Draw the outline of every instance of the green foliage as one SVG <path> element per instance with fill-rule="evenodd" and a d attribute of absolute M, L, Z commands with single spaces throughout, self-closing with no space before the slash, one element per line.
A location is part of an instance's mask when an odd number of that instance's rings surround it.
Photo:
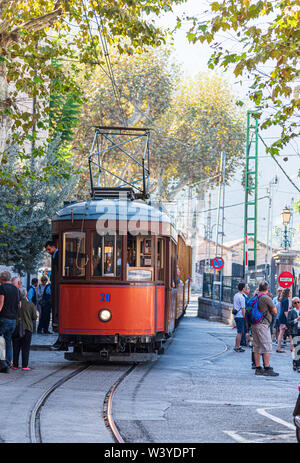
<path fill-rule="evenodd" d="M 219 176 L 219 160 L 221 151 L 226 148 L 228 175 L 232 174 L 240 162 L 244 147 L 245 134 L 244 115 L 237 106 L 231 90 L 221 78 L 211 74 L 202 75 L 191 81 L 183 80 L 178 66 L 171 63 L 168 51 L 162 49 L 158 51 L 149 50 L 136 56 L 122 58 L 115 54 L 111 57 L 117 87 L 120 91 L 121 109 L 113 95 L 111 82 L 100 68 L 88 82 L 79 76 L 79 85 L 83 88 L 86 100 L 80 117 L 80 121 L 74 137 L 73 150 L 77 153 L 77 164 L 82 172 L 79 190 L 81 194 L 87 196 L 88 180 L 87 157 L 92 145 L 93 131 L 88 129 L 93 125 L 138 126 L 151 128 L 151 193 L 157 193 L 159 197 L 171 199 L 178 191 L 187 185 L 192 186 L 204 181 L 216 184 Z M 123 163 L 117 151 L 113 157 L 104 156 L 104 166 L 114 171 L 116 175 L 129 173 L 132 180 L 137 178 L 133 165 Z"/>
<path fill-rule="evenodd" d="M 46 156 L 37 160 L 29 159 L 20 161 L 16 147 L 9 147 L 7 169 L 11 174 L 11 178 L 15 178 L 17 172 L 21 172 L 30 167 L 28 175 L 23 176 L 21 185 L 4 185 L 0 190 L 0 260 L 1 264 L 14 267 L 15 271 L 22 273 L 26 271 L 34 272 L 41 258 L 41 254 L 45 242 L 51 235 L 50 219 L 68 196 L 73 193 L 74 181 L 70 182 L 69 175 L 69 166 L 65 164 L 65 160 L 60 160 L 61 166 L 56 166 L 59 158 L 57 151 L 59 144 L 59 139 L 55 139 L 48 147 Z M 54 165 L 61 175 L 50 175 L 47 182 L 40 182 L 40 176 L 50 163 Z M 61 174 L 62 168 L 66 170 L 66 179 L 63 183 Z M 32 164 L 34 160 L 34 172 L 32 172 Z"/>
<path fill-rule="evenodd" d="M 179 3 L 183 0 L 154 0 L 150 2 L 142 0 L 117 0 L 112 3 L 101 0 L 28 0 L 24 1 L 14 0 L 2 0 L 0 4 L 0 107 L 2 117 L 0 123 L 0 143 L 6 139 L 6 146 L 0 146 L 0 163 L 2 154 L 9 146 L 12 139 L 18 146 L 19 156 L 27 156 L 27 141 L 38 142 L 41 154 L 46 152 L 48 144 L 51 140 L 51 131 L 61 131 L 67 142 L 70 138 L 71 130 L 68 134 L 67 125 L 70 120 L 75 121 L 78 101 L 72 97 L 78 93 L 75 78 L 80 63 L 90 63 L 85 74 L 91 74 L 97 63 L 104 63 L 104 53 L 101 47 L 99 29 L 104 32 L 109 44 L 116 44 L 120 53 L 125 54 L 151 46 L 158 46 L 165 40 L 166 32 L 155 26 L 150 16 L 157 15 L 162 11 L 171 11 L 173 4 Z M 9 182 L 9 176 L 2 162 L 2 182 Z M 61 118 L 60 110 L 67 104 L 70 113 Z M 56 63 L 69 62 L 69 67 L 64 69 Z M 47 166 L 45 173 L 51 175 L 51 166 Z M 49 127 L 49 115 L 51 123 L 49 133 L 50 137 L 46 140 Z M 34 112 L 30 99 L 35 99 Z M 53 115 L 58 116 L 58 122 L 54 121 Z M 97 13 L 98 31 L 95 13 Z"/>
<path fill-rule="evenodd" d="M 262 129 L 275 125 L 281 128 L 281 138 L 269 148 L 270 154 L 278 154 L 280 149 L 299 134 L 299 125 L 297 121 L 300 106 L 299 87 L 292 88 L 299 76 L 300 12 L 298 0 L 276 1 L 226 0 L 211 2 L 211 20 L 204 23 L 195 18 L 191 18 L 192 26 L 188 34 L 189 40 L 193 42 L 200 41 L 212 44 L 213 52 L 209 62 L 209 67 L 214 68 L 219 65 L 225 69 L 233 66 L 234 74 L 238 77 L 247 74 L 252 76 L 254 82 L 250 89 L 249 97 L 261 112 L 260 124 Z M 224 40 L 220 41 L 219 33 L 224 34 L 227 30 L 234 33 L 242 47 L 242 51 L 235 52 L 224 47 Z"/>

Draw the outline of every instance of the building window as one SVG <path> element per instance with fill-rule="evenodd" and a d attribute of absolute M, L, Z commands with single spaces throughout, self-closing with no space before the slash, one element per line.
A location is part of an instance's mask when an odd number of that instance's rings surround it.
<path fill-rule="evenodd" d="M 85 247 L 86 249 L 86 238 L 85 233 L 76 231 L 66 232 L 63 235 L 63 276 L 68 277 L 85 277 L 85 270 L 87 261 Z"/>

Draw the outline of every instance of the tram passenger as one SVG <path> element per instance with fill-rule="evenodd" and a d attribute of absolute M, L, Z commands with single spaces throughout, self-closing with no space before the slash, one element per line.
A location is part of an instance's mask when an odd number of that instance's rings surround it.
<path fill-rule="evenodd" d="M 101 261 L 100 256 L 96 255 L 94 255 L 93 258 L 93 276 L 101 276 Z"/>
<path fill-rule="evenodd" d="M 17 370 L 19 367 L 19 357 L 21 351 L 22 353 L 22 370 L 27 371 L 32 370 L 28 366 L 31 340 L 34 324 L 37 318 L 36 307 L 32 302 L 28 301 L 27 296 L 27 290 L 23 287 L 20 289 L 21 303 L 20 315 L 25 329 L 25 334 L 21 337 L 17 335 L 14 335 L 12 340 L 13 346 L 13 364 L 12 369 Z"/>

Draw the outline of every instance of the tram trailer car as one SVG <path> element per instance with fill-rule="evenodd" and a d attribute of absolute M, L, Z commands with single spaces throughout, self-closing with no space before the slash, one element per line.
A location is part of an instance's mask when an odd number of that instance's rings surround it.
<path fill-rule="evenodd" d="M 58 331 L 65 345 L 74 349 L 65 353 L 65 358 L 69 360 L 142 362 L 156 359 L 158 354 L 163 353 L 163 343 L 171 336 L 188 300 L 190 281 L 189 257 L 186 257 L 186 263 L 181 262 L 181 277 L 187 278 L 178 289 L 175 284 L 177 271 L 178 235 L 168 216 L 159 210 L 139 200 L 93 199 L 88 201 L 68 204 L 52 218 L 52 234 L 59 250 L 59 266 L 55 283 L 55 311 L 52 318 L 58 325 Z M 181 255 L 191 254 L 191 250 L 186 244 L 181 237 Z"/>

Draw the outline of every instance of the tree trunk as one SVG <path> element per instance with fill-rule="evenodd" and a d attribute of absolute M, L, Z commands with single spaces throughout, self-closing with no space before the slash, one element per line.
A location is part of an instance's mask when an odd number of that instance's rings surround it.
<path fill-rule="evenodd" d="M 8 103 L 8 89 L 7 76 L 6 65 L 3 61 L 0 65 L 0 164 L 6 147 L 6 141 L 8 138 L 11 124 L 10 119 L 4 112 L 7 107 Z"/>

